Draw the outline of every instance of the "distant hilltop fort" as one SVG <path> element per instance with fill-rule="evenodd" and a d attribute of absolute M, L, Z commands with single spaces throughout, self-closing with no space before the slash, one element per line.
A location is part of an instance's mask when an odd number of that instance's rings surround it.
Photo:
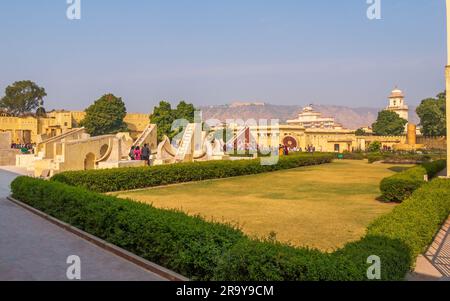
<path fill-rule="evenodd" d="M 249 107 L 247 106 L 264 106 L 267 104 L 263 102 L 234 102 L 229 105 L 230 108 Z"/>

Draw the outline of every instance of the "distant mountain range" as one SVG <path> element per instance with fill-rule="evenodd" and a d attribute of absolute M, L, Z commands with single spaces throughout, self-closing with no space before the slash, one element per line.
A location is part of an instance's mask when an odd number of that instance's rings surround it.
<path fill-rule="evenodd" d="M 245 120 L 252 119 L 279 119 L 281 123 L 285 123 L 287 120 L 296 119 L 298 115 L 306 105 L 278 105 L 259 103 L 234 103 L 229 105 L 213 106 L 206 106 L 199 108 L 202 110 L 204 120 L 209 119 L 217 119 L 223 121 L 227 119 L 241 119 Z M 322 113 L 324 117 L 334 117 L 337 123 L 342 124 L 345 128 L 354 129 L 370 126 L 374 123 L 381 108 L 368 108 L 366 107 L 354 108 L 343 106 L 319 105 L 312 105 L 315 110 Z M 418 124 L 420 120 L 415 112 L 416 107 L 410 107 L 410 122 Z"/>

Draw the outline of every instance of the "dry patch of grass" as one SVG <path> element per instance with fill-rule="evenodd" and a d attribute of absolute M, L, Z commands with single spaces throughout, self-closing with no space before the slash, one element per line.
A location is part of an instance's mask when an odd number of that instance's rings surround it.
<path fill-rule="evenodd" d="M 147 203 L 159 208 L 177 209 L 192 215 L 200 215 L 207 219 L 236 224 L 249 236 L 267 237 L 274 231 L 278 240 L 298 246 L 309 246 L 329 251 L 342 246 L 348 242 L 357 240 L 363 236 L 366 228 L 375 218 L 392 210 L 394 205 L 382 203 L 375 199 L 380 195 L 379 184 L 382 178 L 392 175 L 399 170 L 397 166 L 380 164 L 370 165 L 363 161 L 337 161 L 331 164 L 229 179 L 208 181 L 116 194 L 120 197 Z"/>

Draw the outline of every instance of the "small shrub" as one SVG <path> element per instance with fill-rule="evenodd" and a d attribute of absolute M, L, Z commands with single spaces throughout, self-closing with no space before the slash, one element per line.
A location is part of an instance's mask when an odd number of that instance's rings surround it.
<path fill-rule="evenodd" d="M 379 152 L 381 150 L 382 146 L 381 142 L 377 141 L 372 142 L 369 146 L 368 151 L 371 153 Z"/>
<path fill-rule="evenodd" d="M 382 161 L 384 157 L 383 156 L 381 153 L 371 153 L 367 155 L 367 156 L 369 163 L 373 163 L 377 162 Z"/>
<path fill-rule="evenodd" d="M 341 154 L 345 160 L 365 160 L 367 158 L 366 154 L 365 154 L 361 152 L 343 152 L 345 153 Z"/>
<path fill-rule="evenodd" d="M 425 183 L 424 177 L 426 174 L 430 178 L 435 176 L 446 167 L 446 161 L 434 161 L 436 162 L 426 163 L 420 166 L 415 167 L 382 180 L 380 184 L 380 188 L 383 200 L 391 202 L 401 202 L 410 196 L 411 194 Z"/>

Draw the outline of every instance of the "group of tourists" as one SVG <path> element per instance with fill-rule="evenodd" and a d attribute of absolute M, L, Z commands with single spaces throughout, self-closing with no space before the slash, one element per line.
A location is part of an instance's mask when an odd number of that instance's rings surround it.
<path fill-rule="evenodd" d="M 130 150 L 129 155 L 130 159 L 134 161 L 145 161 L 147 165 L 150 165 L 150 159 L 151 151 L 147 144 L 146 144 L 141 148 L 138 146 L 132 146 Z"/>
<path fill-rule="evenodd" d="M 316 151 L 316 150 L 315 146 L 311 145 L 308 145 L 306 148 L 306 152 L 311 153 L 315 153 Z"/>
<path fill-rule="evenodd" d="M 279 147 L 279 154 L 282 155 L 289 155 L 289 153 L 296 153 L 303 152 L 303 149 L 300 147 L 295 147 L 291 148 L 285 145 L 280 144 Z M 305 152 L 310 153 L 315 153 L 316 151 L 316 149 L 314 145 L 309 145 L 305 148 Z"/>
<path fill-rule="evenodd" d="M 11 149 L 17 149 L 21 151 L 21 153 L 26 154 L 30 154 L 34 153 L 34 150 L 35 144 L 27 143 L 19 144 L 21 143 L 12 143 L 11 145 Z"/>
<path fill-rule="evenodd" d="M 392 147 L 384 145 L 383 144 L 382 151 L 385 152 L 391 152 L 392 151 Z"/>
<path fill-rule="evenodd" d="M 287 145 L 284 145 L 280 144 L 279 147 L 279 155 L 282 156 L 288 156 L 289 154 L 289 149 Z"/>

